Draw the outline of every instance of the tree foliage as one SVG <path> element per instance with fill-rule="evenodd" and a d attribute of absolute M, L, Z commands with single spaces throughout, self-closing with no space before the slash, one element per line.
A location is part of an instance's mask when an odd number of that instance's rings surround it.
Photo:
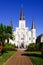
<path fill-rule="evenodd" d="M 5 38 L 6 39 L 8 40 L 10 37 L 12 39 L 13 38 L 12 34 L 13 36 L 13 31 L 11 26 L 7 26 L 2 24 L 0 24 L 0 41 L 4 47 Z"/>

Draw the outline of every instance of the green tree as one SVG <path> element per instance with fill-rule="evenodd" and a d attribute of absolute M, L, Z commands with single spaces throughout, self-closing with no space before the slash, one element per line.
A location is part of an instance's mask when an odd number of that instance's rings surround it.
<path fill-rule="evenodd" d="M 12 27 L 1 24 L 0 25 L 0 41 L 4 47 L 5 39 L 9 40 L 10 37 L 12 40 L 13 36 L 13 32 Z"/>
<path fill-rule="evenodd" d="M 4 26 L 2 23 L 0 26 L 0 41 L 4 47 L 5 37 L 6 39 L 5 35 L 6 37 L 5 33 Z"/>
<path fill-rule="evenodd" d="M 7 26 L 6 31 L 6 35 L 7 43 L 9 43 L 9 38 L 12 39 L 13 39 L 13 30 L 11 26 Z"/>

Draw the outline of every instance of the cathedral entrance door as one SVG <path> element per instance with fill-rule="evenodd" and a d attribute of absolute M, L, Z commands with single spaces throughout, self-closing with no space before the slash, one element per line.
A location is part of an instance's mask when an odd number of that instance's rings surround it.
<path fill-rule="evenodd" d="M 24 48 L 24 43 L 21 43 L 21 48 Z"/>

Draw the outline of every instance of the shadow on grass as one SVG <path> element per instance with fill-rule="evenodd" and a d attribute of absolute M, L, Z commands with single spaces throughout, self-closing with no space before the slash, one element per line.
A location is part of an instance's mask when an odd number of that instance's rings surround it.
<path fill-rule="evenodd" d="M 20 54 L 23 56 L 29 56 L 38 57 L 43 58 L 43 55 L 41 54 L 29 53 Z"/>

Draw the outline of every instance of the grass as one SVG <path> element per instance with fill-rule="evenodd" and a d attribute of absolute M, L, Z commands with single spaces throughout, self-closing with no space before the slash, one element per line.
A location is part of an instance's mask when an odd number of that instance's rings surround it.
<path fill-rule="evenodd" d="M 42 52 L 28 52 L 28 53 L 30 57 L 30 58 L 35 65 L 43 65 L 43 59 L 41 53 Z"/>
<path fill-rule="evenodd" d="M 16 51 L 11 51 L 7 52 L 2 54 L 4 55 L 0 56 L 0 65 L 3 65 L 6 60 L 12 56 L 15 52 Z"/>

